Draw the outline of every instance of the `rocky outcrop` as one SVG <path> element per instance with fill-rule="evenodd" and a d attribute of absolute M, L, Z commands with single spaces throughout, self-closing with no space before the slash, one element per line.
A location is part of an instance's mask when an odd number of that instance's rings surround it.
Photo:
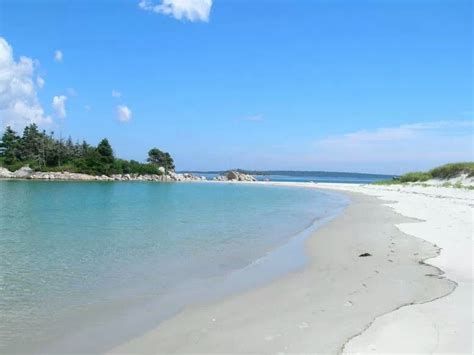
<path fill-rule="evenodd" d="M 0 178 L 13 178 L 14 176 L 14 174 L 7 169 L 6 168 L 0 167 Z"/>
<path fill-rule="evenodd" d="M 15 178 L 29 178 L 32 176 L 34 172 L 30 167 L 26 166 L 24 167 L 23 167 L 14 172 L 13 174 Z"/>
<path fill-rule="evenodd" d="M 171 172 L 167 175 L 171 180 L 172 181 L 202 181 L 206 180 L 206 178 L 202 176 L 203 177 L 192 175 L 194 174 L 186 173 L 179 174 L 177 173 Z"/>
<path fill-rule="evenodd" d="M 114 180 L 110 177 L 105 175 L 97 176 L 79 173 L 61 172 L 35 172 L 30 175 L 29 179 L 36 180 L 62 180 L 85 181 L 111 181 Z"/>
<path fill-rule="evenodd" d="M 257 179 L 251 175 L 246 174 L 238 172 L 233 170 L 214 178 L 214 180 L 219 181 L 247 181 L 245 182 L 257 181 Z"/>
<path fill-rule="evenodd" d="M 112 175 L 111 178 L 115 181 L 146 181 L 169 182 L 174 182 L 197 181 L 203 181 L 207 178 L 197 176 L 187 173 L 182 174 L 173 172 L 168 172 L 168 174 L 158 175 L 152 174 L 144 175 L 134 174 Z"/>
<path fill-rule="evenodd" d="M 175 182 L 198 181 L 206 180 L 206 178 L 193 175 L 188 173 L 180 174 L 174 172 L 170 172 L 162 175 L 154 174 L 141 175 L 137 174 L 120 174 L 108 176 L 104 175 L 98 176 L 79 173 L 63 172 L 36 172 L 28 167 L 23 167 L 13 173 L 4 168 L 0 167 L 0 178 L 9 179 L 20 179 L 43 180 L 59 180 L 82 181 L 139 181 L 162 182 Z"/>

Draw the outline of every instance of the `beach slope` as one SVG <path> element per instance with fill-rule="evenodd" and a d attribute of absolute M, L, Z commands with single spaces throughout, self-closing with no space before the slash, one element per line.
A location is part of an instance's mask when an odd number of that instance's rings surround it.
<path fill-rule="evenodd" d="M 449 279 L 456 283 L 456 289 L 450 294 L 434 301 L 402 308 L 378 318 L 365 332 L 351 340 L 345 347 L 346 353 L 396 353 L 400 352 L 411 353 L 452 353 L 473 354 L 474 330 L 473 326 L 474 312 L 472 303 L 473 297 L 473 220 L 474 192 L 470 190 L 438 187 L 408 186 L 352 186 L 348 185 L 331 188 L 362 192 L 379 198 L 398 213 L 419 219 L 421 223 L 398 223 L 397 228 L 403 232 L 421 238 L 437 245 L 440 249 L 440 255 L 426 261 L 442 270 L 445 278 Z"/>
<path fill-rule="evenodd" d="M 428 265 L 424 261 L 438 260 L 440 251 L 432 235 L 423 230 L 423 218 L 437 218 L 433 204 L 423 198 L 436 198 L 442 206 L 448 199 L 424 196 L 415 191 L 403 193 L 395 191 L 392 196 L 384 195 L 384 191 L 358 186 L 316 184 L 312 187 L 342 190 L 351 197 L 352 203 L 339 217 L 318 229 L 307 242 L 307 251 L 311 261 L 304 269 L 290 274 L 263 287 L 211 304 L 195 306 L 186 310 L 140 337 L 112 349 L 110 353 L 239 353 L 314 352 L 335 353 L 343 351 L 397 351 L 379 337 L 384 333 L 383 320 L 398 312 L 441 302 L 461 284 L 455 273 L 443 275 L 442 266 L 449 266 L 442 263 Z M 404 333 L 402 328 L 393 333 L 397 344 L 416 338 L 424 350 L 431 350 L 434 341 L 441 350 L 450 345 L 449 339 L 441 340 L 425 329 L 428 339 L 420 341 L 419 332 Z M 462 219 L 452 219 L 450 225 L 460 229 L 458 237 L 467 239 L 470 226 L 459 226 L 472 216 L 471 207 L 463 200 L 459 211 L 453 210 L 453 214 Z M 391 206 L 386 206 L 380 196 L 396 201 L 409 200 L 410 208 L 417 210 L 422 207 L 411 203 L 424 203 L 428 216 L 423 216 L 400 209 L 401 214 Z M 462 311 L 469 314 L 462 319 L 439 313 L 447 322 L 452 321 L 451 330 L 467 323 L 471 309 L 461 302 Z M 469 347 L 468 334 L 459 334 L 463 339 L 462 346 Z M 374 328 L 383 330 L 368 338 Z M 421 201 L 412 201 L 412 195 L 416 195 Z M 292 184 L 309 187 L 308 184 Z M 367 252 L 370 256 L 360 257 Z M 439 225 L 444 226 L 441 219 Z"/>

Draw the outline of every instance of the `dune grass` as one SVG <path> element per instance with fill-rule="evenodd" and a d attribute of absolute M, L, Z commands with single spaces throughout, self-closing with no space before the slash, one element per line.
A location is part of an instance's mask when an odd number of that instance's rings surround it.
<path fill-rule="evenodd" d="M 442 180 L 456 177 L 462 174 L 467 174 L 468 177 L 474 177 L 474 162 L 462 162 L 458 163 L 452 163 L 443 165 L 435 168 L 427 172 L 410 172 L 399 177 L 389 180 L 379 181 L 375 183 L 380 185 L 399 184 L 407 183 L 412 182 L 423 182 L 432 179 L 438 179 Z"/>
<path fill-rule="evenodd" d="M 468 177 L 474 177 L 474 162 L 466 162 L 462 163 L 456 163 L 448 164 L 432 169 L 430 172 L 433 178 L 442 179 L 448 179 L 459 175 L 464 173 L 468 175 Z"/>

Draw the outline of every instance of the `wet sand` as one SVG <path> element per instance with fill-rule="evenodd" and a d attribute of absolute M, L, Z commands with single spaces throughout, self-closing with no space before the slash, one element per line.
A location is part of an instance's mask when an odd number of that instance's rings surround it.
<path fill-rule="evenodd" d="M 305 249 L 311 260 L 304 269 L 290 274 L 267 285 L 226 299 L 221 302 L 189 308 L 145 334 L 111 350 L 110 353 L 271 353 L 286 352 L 338 353 L 346 349 L 378 319 L 407 305 L 427 303 L 452 293 L 456 286 L 455 282 L 442 276 L 442 271 L 437 267 L 425 264 L 424 260 L 438 256 L 440 249 L 430 242 L 404 233 L 396 226 L 420 224 L 419 220 L 404 217 L 386 205 L 378 198 L 359 193 L 349 192 L 345 190 L 353 202 L 340 216 L 318 229 L 307 241 Z M 333 188 L 318 184 L 311 187 Z M 359 257 L 368 252 L 371 256 Z"/>

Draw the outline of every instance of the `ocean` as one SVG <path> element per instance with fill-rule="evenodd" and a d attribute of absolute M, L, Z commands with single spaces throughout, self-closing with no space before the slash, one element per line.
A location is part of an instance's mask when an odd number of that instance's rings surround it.
<path fill-rule="evenodd" d="M 310 189 L 242 184 L 188 183 L 0 181 L 0 353 L 25 352 L 65 352 L 72 348 L 76 352 L 100 352 L 150 329 L 187 306 L 208 302 L 263 284 L 303 266 L 306 261 L 303 245 L 304 239 L 315 228 L 336 215 L 348 204 L 347 199 L 337 194 Z"/>
<path fill-rule="evenodd" d="M 390 180 L 396 176 L 392 175 L 371 174 L 363 173 L 331 172 L 317 171 L 248 171 L 248 173 L 254 176 L 257 180 L 262 181 L 291 182 L 305 182 L 340 183 L 363 184 L 367 184 L 383 180 Z M 209 181 L 223 173 L 221 172 L 206 172 L 192 171 L 193 174 L 206 177 Z"/>

